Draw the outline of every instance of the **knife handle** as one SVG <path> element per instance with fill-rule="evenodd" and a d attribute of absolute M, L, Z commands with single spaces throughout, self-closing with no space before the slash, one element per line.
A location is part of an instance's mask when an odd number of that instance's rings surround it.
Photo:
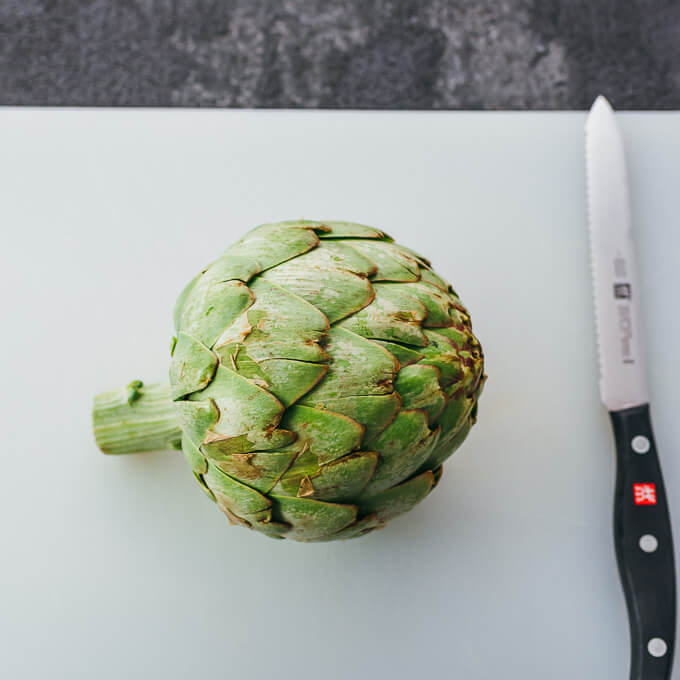
<path fill-rule="evenodd" d="M 616 444 L 617 458 L 617 475 L 614 504 L 614 539 L 619 570 L 628 609 L 631 639 L 631 663 L 630 680 L 669 680 L 672 666 L 676 619 L 676 593 L 672 536 L 668 507 L 661 470 L 653 435 L 648 403 L 640 406 L 610 412 Z"/>

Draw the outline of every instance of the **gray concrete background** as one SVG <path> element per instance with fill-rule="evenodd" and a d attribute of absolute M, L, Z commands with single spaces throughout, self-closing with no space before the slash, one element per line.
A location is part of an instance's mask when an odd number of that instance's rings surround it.
<path fill-rule="evenodd" d="M 39 105 L 401 108 L 428 109 L 585 109 L 597 93 L 604 92 L 619 109 L 680 109 L 680 3 L 672 0 L 351 0 L 340 2 L 313 0 L 0 0 L 0 104 Z"/>

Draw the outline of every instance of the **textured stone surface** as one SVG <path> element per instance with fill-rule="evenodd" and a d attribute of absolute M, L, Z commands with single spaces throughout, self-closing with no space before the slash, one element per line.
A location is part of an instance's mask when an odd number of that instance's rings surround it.
<path fill-rule="evenodd" d="M 341 3 L 315 0 L 0 0 L 0 104 L 294 107 L 522 109 L 586 108 L 598 92 L 605 92 L 618 108 L 680 108 L 680 4 L 672 0 L 439 0 L 345 0 Z"/>

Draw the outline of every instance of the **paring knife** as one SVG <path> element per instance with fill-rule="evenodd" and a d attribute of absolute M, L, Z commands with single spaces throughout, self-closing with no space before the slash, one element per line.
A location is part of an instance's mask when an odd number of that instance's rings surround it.
<path fill-rule="evenodd" d="M 676 618 L 675 577 L 671 528 L 666 495 L 652 430 L 642 344 L 643 327 L 639 311 L 640 289 L 636 268 L 623 143 L 612 108 L 601 95 L 593 104 L 586 123 L 586 165 L 591 252 L 600 371 L 600 389 L 602 401 L 610 413 L 617 453 L 617 475 L 614 504 L 614 538 L 619 571 L 628 608 L 631 638 L 631 659 L 630 680 L 669 680 L 671 672 Z"/>

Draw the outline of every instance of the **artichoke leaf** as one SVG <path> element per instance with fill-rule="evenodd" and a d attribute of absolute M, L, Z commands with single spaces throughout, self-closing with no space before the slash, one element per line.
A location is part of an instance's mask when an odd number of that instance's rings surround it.
<path fill-rule="evenodd" d="M 421 280 L 432 285 L 446 293 L 453 293 L 451 286 L 448 282 L 438 275 L 431 269 L 421 267 Z"/>
<path fill-rule="evenodd" d="M 379 344 L 388 350 L 398 361 L 401 368 L 416 363 L 425 357 L 421 352 L 417 351 L 417 347 L 410 347 L 394 342 L 374 339 L 373 341 Z"/>
<path fill-rule="evenodd" d="M 207 486 L 204 479 L 203 474 L 192 471 L 195 479 L 206 496 L 213 502 L 217 503 L 215 496 L 211 490 Z"/>
<path fill-rule="evenodd" d="M 170 379 L 172 399 L 177 399 L 193 392 L 204 389 L 210 382 L 216 369 L 218 361 L 212 351 L 184 332 L 179 332 L 170 367 Z"/>
<path fill-rule="evenodd" d="M 233 479 L 219 469 L 214 464 L 209 463 L 207 472 L 203 476 L 206 485 L 214 495 L 218 505 L 232 521 L 237 523 L 245 522 L 248 526 L 253 523 L 270 521 L 272 517 L 272 501 L 254 489 Z"/>
<path fill-rule="evenodd" d="M 422 325 L 427 328 L 440 327 L 447 327 L 453 325 L 453 321 L 450 315 L 454 305 L 454 300 L 448 295 L 429 283 L 421 281 L 407 284 L 399 283 L 375 283 L 376 294 L 383 290 L 401 293 L 405 296 L 417 299 L 426 309 L 426 313 Z"/>
<path fill-rule="evenodd" d="M 372 277 L 372 281 L 385 281 L 414 282 L 421 279 L 421 269 L 417 261 L 404 253 L 387 241 L 374 241 L 352 240 L 351 245 L 363 255 L 372 261 L 377 267 L 377 272 Z"/>
<path fill-rule="evenodd" d="M 290 406 L 308 392 L 323 379 L 329 369 L 327 365 L 287 359 L 267 359 L 259 363 L 268 384 L 268 390 L 282 402 L 285 407 Z"/>
<path fill-rule="evenodd" d="M 377 266 L 370 260 L 346 243 L 330 240 L 324 240 L 314 249 L 296 258 L 291 264 L 304 267 L 314 267 L 326 269 L 342 269 L 364 277 L 369 277 L 377 272 Z"/>
<path fill-rule="evenodd" d="M 312 226 L 298 223 L 294 224 L 277 223 L 260 225 L 247 234 L 243 238 L 226 250 L 227 254 L 255 260 L 264 272 L 288 260 L 304 253 L 318 245 L 319 240 Z"/>
<path fill-rule="evenodd" d="M 356 312 L 370 303 L 374 298 L 374 290 L 368 279 L 349 271 L 327 267 L 301 266 L 295 260 L 263 273 L 263 279 L 277 284 L 292 293 L 306 300 L 323 313 L 331 324 Z"/>
<path fill-rule="evenodd" d="M 282 539 L 286 538 L 285 534 L 290 530 L 291 526 L 290 524 L 281 522 L 270 521 L 264 522 L 255 522 L 249 527 L 273 539 Z"/>
<path fill-rule="evenodd" d="M 426 365 L 436 366 L 440 372 L 440 383 L 443 388 L 463 380 L 463 368 L 461 358 L 458 351 L 451 341 L 438 330 L 451 330 L 449 329 L 437 329 L 437 331 L 429 330 L 425 330 L 424 332 L 429 341 L 427 346 L 421 350 L 425 357 L 420 363 Z"/>
<path fill-rule="evenodd" d="M 213 427 L 219 418 L 219 412 L 214 402 L 210 398 L 203 401 L 183 400 L 174 402 L 180 426 L 184 435 L 197 447 L 199 448 L 209 429 Z"/>
<path fill-rule="evenodd" d="M 335 534 L 354 522 L 357 516 L 357 506 L 324 502 L 306 498 L 297 498 L 272 495 L 273 509 L 273 520 L 287 523 L 292 526 L 287 536 L 302 541 L 311 541 L 324 538 L 331 534 Z"/>
<path fill-rule="evenodd" d="M 322 346 L 326 339 L 326 333 L 322 331 L 308 330 L 301 327 L 298 331 L 274 329 L 270 331 L 262 331 L 258 329 L 252 329 L 245 338 L 232 340 L 222 343 L 218 342 L 214 347 L 214 351 L 223 363 L 231 363 L 232 357 L 238 362 L 242 350 L 252 361 L 259 362 L 269 359 L 286 359 L 319 363 L 326 363 L 331 359 Z"/>
<path fill-rule="evenodd" d="M 179 316 L 179 330 L 193 337 L 207 347 L 212 347 L 223 331 L 253 303 L 255 297 L 247 285 L 237 280 L 207 283 L 201 277 L 186 298 Z"/>
<path fill-rule="evenodd" d="M 195 474 L 202 475 L 207 472 L 208 464 L 206 459 L 197 446 L 191 441 L 187 435 L 183 435 L 181 442 L 183 452 L 187 461 L 191 467 Z"/>
<path fill-rule="evenodd" d="M 404 343 L 417 346 L 426 346 L 428 341 L 421 329 L 421 325 L 427 314 L 425 306 L 415 298 L 406 295 L 398 290 L 392 290 L 387 286 L 380 287 L 375 285 L 376 297 L 371 303 L 348 318 L 341 321 L 339 326 L 347 329 L 369 339 L 377 339 Z"/>
<path fill-rule="evenodd" d="M 328 342 L 325 349 L 331 357 L 329 371 L 324 380 L 305 397 L 305 403 L 321 403 L 325 400 L 351 396 L 357 396 L 387 394 L 393 392 L 393 382 L 399 369 L 399 363 L 392 354 L 383 347 L 343 328 L 333 327 L 328 331 Z"/>
<path fill-rule="evenodd" d="M 269 430 L 248 432 L 237 436 L 220 434 L 213 431 L 208 431 L 202 443 L 201 448 L 205 455 L 212 460 L 218 461 L 232 455 L 266 451 L 278 451 L 292 444 L 296 439 L 295 433 L 278 428 Z"/>
<path fill-rule="evenodd" d="M 231 477 L 263 493 L 268 493 L 276 485 L 280 478 L 290 466 L 296 456 L 295 452 L 260 452 L 256 453 L 222 455 L 219 459 L 211 458 L 211 463 Z"/>
<path fill-rule="evenodd" d="M 475 399 L 466 397 L 459 395 L 448 399 L 444 409 L 434 422 L 442 428 L 442 443 L 448 438 L 450 433 L 455 433 L 462 425 L 468 417 L 475 403 Z"/>
<path fill-rule="evenodd" d="M 314 333 L 321 333 L 329 328 L 329 322 L 323 313 L 301 297 L 266 279 L 259 277 L 250 285 L 255 302 L 230 324 L 223 331 L 215 343 L 215 348 L 234 343 L 266 341 L 270 337 L 292 342 L 297 335 L 299 345 L 305 344 Z"/>
<path fill-rule="evenodd" d="M 318 461 L 320 465 L 341 457 L 360 447 L 365 430 L 361 424 L 347 416 L 329 411 L 297 404 L 286 410 L 281 422 L 282 427 L 295 433 L 297 437 L 294 446 L 297 452 L 309 451 Z"/>
<path fill-rule="evenodd" d="M 421 268 L 431 268 L 431 263 L 429 260 L 413 250 L 407 247 L 397 243 L 391 242 L 392 247 L 400 252 L 409 259 L 417 261 Z"/>
<path fill-rule="evenodd" d="M 428 423 L 433 423 L 443 411 L 447 402 L 447 398 L 440 386 L 440 370 L 434 366 L 418 364 L 402 368 L 395 382 L 395 387 L 402 400 L 402 408 L 407 409 L 423 409 L 428 414 Z"/>
<path fill-rule="evenodd" d="M 324 239 L 348 238 L 375 239 L 390 239 L 383 231 L 365 225 L 356 223 L 341 221 L 325 221 L 327 222 L 316 223 L 324 226 L 329 230 L 319 234 L 319 238 Z"/>
<path fill-rule="evenodd" d="M 385 395 L 373 395 L 318 399 L 312 395 L 307 395 L 300 401 L 300 405 L 308 405 L 342 414 L 351 418 L 361 424 L 365 429 L 363 444 L 369 442 L 392 422 L 400 408 L 401 400 L 397 392 Z"/>
<path fill-rule="evenodd" d="M 426 462 L 425 466 L 430 468 L 439 466 L 449 458 L 460 446 L 466 438 L 472 426 L 473 422 L 472 418 L 468 418 L 458 429 L 450 433 L 448 437 L 440 442 L 434 449 L 431 455 Z"/>
<path fill-rule="evenodd" d="M 370 514 L 363 517 L 353 524 L 325 539 L 326 541 L 344 540 L 362 536 L 374 530 L 383 528 L 385 525 L 385 521 L 380 519 L 374 514 Z"/>
<path fill-rule="evenodd" d="M 252 433 L 260 433 L 273 430 L 278 424 L 285 409 L 279 400 L 268 392 L 224 365 L 219 365 L 213 380 L 204 390 L 192 394 L 189 399 L 203 400 L 212 399 L 221 415 L 211 429 L 216 434 L 231 437 Z"/>
<path fill-rule="evenodd" d="M 319 467 L 313 456 L 309 456 L 309 460 L 304 464 L 305 455 L 298 459 L 293 467 L 284 474 L 273 492 L 277 494 L 302 497 L 309 497 L 319 500 L 339 502 L 350 502 L 357 497 L 373 476 L 378 462 L 378 454 L 374 452 L 358 451 Z"/>
<path fill-rule="evenodd" d="M 429 430 L 427 414 L 424 410 L 402 410 L 389 427 L 372 441 L 371 448 L 379 453 L 379 462 L 374 475 L 362 494 L 362 497 L 367 497 L 402 482 L 418 470 L 431 454 L 439 439 L 441 429 Z"/>
<path fill-rule="evenodd" d="M 183 308 L 186 300 L 196 285 L 202 274 L 198 274 L 184 287 L 176 301 L 173 312 L 173 319 L 175 331 L 179 332 Z"/>
<path fill-rule="evenodd" d="M 399 485 L 385 490 L 362 500 L 359 505 L 361 515 L 374 515 L 378 520 L 386 521 L 409 510 L 425 498 L 433 487 L 435 480 L 432 470 L 428 470 Z"/>

